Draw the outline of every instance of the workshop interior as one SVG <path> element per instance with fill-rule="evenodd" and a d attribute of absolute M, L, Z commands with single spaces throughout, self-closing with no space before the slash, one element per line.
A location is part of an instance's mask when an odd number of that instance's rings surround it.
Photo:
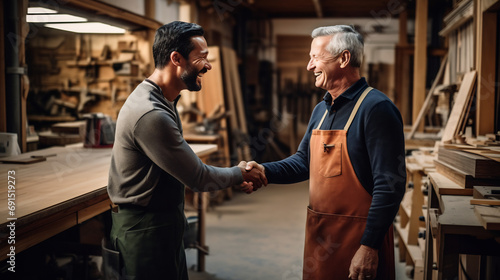
<path fill-rule="evenodd" d="M 393 223 L 396 279 L 437 279 L 492 280 L 500 277 L 500 0 L 287 0 L 0 0 L 0 165 L 2 180 L 0 203 L 0 279 L 116 279 L 108 267 L 119 266 L 120 259 L 107 245 L 113 207 L 106 190 L 117 117 L 131 92 L 155 71 L 152 49 L 156 29 L 174 20 L 196 23 L 203 27 L 209 53 L 207 58 L 213 68 L 203 75 L 201 91 L 182 90 L 177 106 L 184 138 L 204 163 L 219 167 L 235 166 L 242 161 L 270 162 L 281 160 L 297 152 L 315 107 L 324 98 L 326 91 L 316 86 L 314 73 L 306 69 L 310 60 L 311 32 L 315 27 L 342 24 L 350 25 L 364 37 L 364 52 L 360 72 L 370 86 L 384 93 L 398 108 L 404 125 L 406 190 Z M 188 225 L 183 238 L 191 280 L 302 279 L 302 272 L 305 212 L 308 201 L 308 181 L 300 185 L 270 185 L 249 196 L 236 187 L 202 193 L 185 188 L 185 211 Z"/>

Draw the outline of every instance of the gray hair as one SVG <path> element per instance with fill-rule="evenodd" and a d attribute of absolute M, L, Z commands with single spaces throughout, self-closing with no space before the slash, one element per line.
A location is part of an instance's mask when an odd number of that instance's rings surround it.
<path fill-rule="evenodd" d="M 313 39 L 322 36 L 328 36 L 333 35 L 330 41 L 326 47 L 326 50 L 330 52 L 335 58 L 343 52 L 341 51 L 347 50 L 351 53 L 351 66 L 359 68 L 361 65 L 363 54 L 364 43 L 362 35 L 355 30 L 352 26 L 344 25 L 337 25 L 331 26 L 319 27 L 313 30 L 311 35 Z"/>

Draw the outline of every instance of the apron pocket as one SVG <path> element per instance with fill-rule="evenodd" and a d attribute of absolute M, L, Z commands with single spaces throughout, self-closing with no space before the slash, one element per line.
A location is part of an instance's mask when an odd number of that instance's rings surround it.
<path fill-rule="evenodd" d="M 321 154 L 319 161 L 320 162 L 319 167 L 319 171 L 321 175 L 328 178 L 338 176 L 342 174 L 342 143 L 338 143 L 332 144 L 324 143 L 322 149 L 323 147 L 323 151 Z"/>

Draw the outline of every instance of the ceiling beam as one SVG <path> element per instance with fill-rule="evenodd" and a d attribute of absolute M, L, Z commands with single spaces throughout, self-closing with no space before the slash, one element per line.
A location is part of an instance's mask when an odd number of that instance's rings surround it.
<path fill-rule="evenodd" d="M 130 12 L 121 8 L 117 7 L 101 2 L 94 0 L 65 0 L 65 2 L 73 5 L 74 6 L 95 11 L 111 17 L 130 22 L 140 26 L 155 30 L 163 24 L 154 19 L 150 18 Z"/>
<path fill-rule="evenodd" d="M 321 5 L 320 0 L 312 0 L 313 3 L 316 11 L 316 13 L 318 17 L 318 18 L 322 18 L 323 16 L 322 6 Z"/>

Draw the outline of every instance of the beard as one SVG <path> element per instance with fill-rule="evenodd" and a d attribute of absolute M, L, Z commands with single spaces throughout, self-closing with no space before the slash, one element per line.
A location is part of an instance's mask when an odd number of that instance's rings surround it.
<path fill-rule="evenodd" d="M 198 71 L 190 66 L 188 67 L 187 67 L 183 74 L 181 76 L 182 81 L 184 82 L 186 86 L 189 91 L 197 91 L 201 90 L 201 82 L 199 85 L 197 82 L 199 72 L 200 73 L 206 73 L 208 69 L 204 68 L 200 71 Z"/>

